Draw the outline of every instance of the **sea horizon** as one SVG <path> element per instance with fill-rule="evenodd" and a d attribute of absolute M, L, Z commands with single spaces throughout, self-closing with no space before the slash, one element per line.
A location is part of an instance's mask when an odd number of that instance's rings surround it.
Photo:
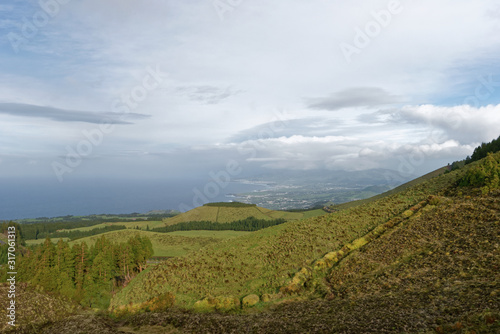
<path fill-rule="evenodd" d="M 262 189 L 267 186 L 263 184 L 234 181 L 216 184 L 213 180 L 201 179 L 173 180 L 137 180 L 115 179 L 84 179 L 67 181 L 60 183 L 45 179 L 2 179 L 0 183 L 0 220 L 13 220 L 46 217 L 56 217 L 69 215 L 78 216 L 97 214 L 126 214 L 135 212 L 144 213 L 155 210 L 177 210 L 183 212 L 209 202 L 225 202 L 237 200 L 233 195 Z"/>

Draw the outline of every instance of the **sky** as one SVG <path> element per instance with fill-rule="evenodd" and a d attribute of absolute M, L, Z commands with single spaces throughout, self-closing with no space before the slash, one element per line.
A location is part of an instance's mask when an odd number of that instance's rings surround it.
<path fill-rule="evenodd" d="M 241 177 L 271 170 L 363 170 L 385 168 L 404 174 L 419 175 L 471 154 L 475 146 L 500 136 L 500 5 L 497 0 L 392 0 L 388 1 L 292 0 L 151 0 L 143 1 L 121 0 L 17 0 L 0 3 L 0 175 L 4 178 L 48 178 L 56 182 L 95 176 L 128 179 L 177 179 L 198 176 Z"/>

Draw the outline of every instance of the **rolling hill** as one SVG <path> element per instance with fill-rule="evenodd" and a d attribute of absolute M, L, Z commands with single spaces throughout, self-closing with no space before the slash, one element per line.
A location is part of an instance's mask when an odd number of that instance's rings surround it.
<path fill-rule="evenodd" d="M 161 233 L 138 230 L 129 229 L 125 230 L 115 231 L 79 239 L 69 242 L 70 246 L 84 242 L 90 247 L 95 244 L 96 241 L 103 236 L 112 241 L 117 243 L 124 242 L 135 235 L 146 236 L 152 241 L 154 257 L 172 257 L 183 256 L 191 251 L 196 250 L 211 244 L 219 242 L 224 239 L 247 234 L 249 232 L 240 232 L 228 231 L 233 233 L 213 232 L 209 234 L 193 233 L 176 234 L 175 233 Z"/>
<path fill-rule="evenodd" d="M 442 167 L 410 181 L 396 187 L 390 190 L 374 196 L 365 199 L 347 202 L 330 206 L 331 211 L 335 211 L 340 210 L 356 206 L 363 204 L 370 203 L 391 195 L 396 194 L 405 190 L 415 185 L 421 184 L 421 183 L 443 174 L 448 171 L 448 167 Z"/>
<path fill-rule="evenodd" d="M 193 209 L 189 211 L 161 221 L 137 221 L 107 222 L 96 225 L 71 229 L 62 229 L 57 232 L 82 231 L 90 231 L 111 226 L 124 226 L 128 229 L 150 230 L 185 222 L 200 221 L 207 221 L 221 223 L 228 223 L 250 217 L 262 220 L 273 220 L 278 219 L 295 220 L 323 215 L 326 213 L 322 210 L 312 210 L 297 212 L 277 211 L 251 205 L 231 206 L 235 204 L 231 202 L 229 203 L 213 203 Z M 34 244 L 43 242 L 43 239 L 38 241 L 30 240 L 29 243 Z"/>
<path fill-rule="evenodd" d="M 116 226 L 124 226 L 128 229 L 139 229 L 144 230 L 151 229 L 164 226 L 164 223 L 161 221 L 124 221 L 122 222 L 106 222 L 96 225 L 86 227 L 82 227 L 70 229 L 64 229 L 58 230 L 58 232 L 75 231 L 89 231 L 115 225 Z"/>
<path fill-rule="evenodd" d="M 231 206 L 231 203 L 217 203 L 217 205 L 206 205 L 199 207 L 173 217 L 165 219 L 163 222 L 167 225 L 173 225 L 179 223 L 194 221 L 208 221 L 222 223 L 227 223 L 251 217 L 258 219 L 271 220 L 281 218 L 288 220 L 298 220 L 308 216 L 318 216 L 326 213 L 322 210 L 317 210 L 298 212 L 277 211 L 264 208 L 253 205 L 240 206 Z"/>
<path fill-rule="evenodd" d="M 380 198 L 349 207 L 329 215 L 287 223 L 206 247 L 185 257 L 166 261 L 140 277 L 114 297 L 111 304 L 114 309 L 132 304 L 138 306 L 157 295 L 168 293 L 175 295 L 177 305 L 186 308 L 222 310 L 241 307 L 237 300 L 251 294 L 259 296 L 261 301 L 300 300 L 317 297 L 322 300 L 286 304 L 250 320 L 235 316 L 219 317 L 214 315 L 204 318 L 207 329 L 224 325 L 227 330 L 238 331 L 251 324 L 256 332 L 269 332 L 269 318 L 273 319 L 272 332 L 288 333 L 299 327 L 305 330 L 314 324 L 339 331 L 347 325 L 360 331 L 387 331 L 389 323 L 393 332 L 411 332 L 432 328 L 442 330 L 453 327 L 464 328 L 477 326 L 492 329 L 488 325 L 497 324 L 498 305 L 496 296 L 500 291 L 498 242 L 500 194 L 498 190 L 483 198 L 472 192 L 466 196 L 456 186 L 473 165 L 454 172 L 425 177 Z M 302 310 L 307 307 L 319 310 L 313 316 Z M 155 324 L 148 315 L 142 315 L 140 319 Z M 166 318 L 176 317 L 169 313 Z M 364 316 L 366 323 L 360 321 Z"/>
<path fill-rule="evenodd" d="M 141 273 L 112 298 L 110 309 L 118 321 L 111 325 L 108 317 L 95 317 L 92 321 L 108 328 L 110 333 L 306 333 L 500 333 L 500 246 L 500 152 L 450 173 L 436 172 L 369 201 L 362 201 L 340 208 L 335 213 L 293 221 L 211 244 L 180 257 L 169 259 Z M 60 332 L 65 328 L 88 329 L 79 317 L 71 317 L 44 328 L 44 333 Z"/>
<path fill-rule="evenodd" d="M 273 294 L 288 283 L 289 279 L 301 268 L 327 253 L 341 248 L 352 241 L 363 236 L 378 226 L 401 214 L 430 195 L 438 193 L 452 186 L 465 171 L 461 170 L 456 172 L 439 176 L 430 180 L 420 180 L 420 183 L 389 196 L 383 197 L 377 201 L 366 203 L 331 214 L 283 224 L 255 232 L 246 236 L 228 240 L 215 245 L 206 247 L 188 257 L 169 260 L 134 283 L 134 289 L 125 289 L 112 300 L 112 307 L 130 303 L 141 303 L 154 296 L 168 291 L 175 294 L 180 305 L 190 307 L 197 301 L 207 296 L 232 295 L 239 297 L 249 294 Z"/>

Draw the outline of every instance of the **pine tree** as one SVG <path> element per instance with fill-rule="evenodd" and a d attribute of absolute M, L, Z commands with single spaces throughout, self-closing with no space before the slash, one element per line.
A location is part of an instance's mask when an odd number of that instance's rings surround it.
<path fill-rule="evenodd" d="M 146 266 L 147 260 L 153 255 L 153 251 L 152 244 L 149 238 L 145 237 L 141 237 L 137 235 L 128 240 L 128 243 L 131 247 L 133 254 L 134 267 L 139 269 L 140 273 Z"/>
<path fill-rule="evenodd" d="M 131 245 L 127 243 L 120 243 L 116 249 L 117 253 L 117 261 L 120 273 L 124 280 L 124 287 L 131 280 L 132 276 L 132 269 L 134 265 L 134 256 Z"/>
<path fill-rule="evenodd" d="M 64 295 L 71 297 L 73 296 L 75 291 L 74 278 L 75 270 L 74 263 L 74 255 L 71 249 L 67 243 L 60 239 L 56 246 L 56 257 L 55 261 L 57 270 L 56 271 L 58 276 L 57 283 L 57 290 L 61 292 Z"/>
<path fill-rule="evenodd" d="M 84 283 L 85 277 L 89 263 L 88 264 L 89 258 L 89 252 L 88 247 L 86 243 L 82 242 L 82 243 L 73 245 L 74 262 L 75 264 L 75 284 L 77 300 L 83 297 L 83 293 Z"/>

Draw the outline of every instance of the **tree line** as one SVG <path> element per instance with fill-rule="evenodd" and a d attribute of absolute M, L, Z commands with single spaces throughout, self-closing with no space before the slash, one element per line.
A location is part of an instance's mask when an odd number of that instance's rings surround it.
<path fill-rule="evenodd" d="M 80 228 L 85 227 L 89 227 L 103 223 L 100 221 L 93 221 L 81 221 L 73 222 L 69 221 L 61 222 L 30 223 L 23 223 L 22 228 L 24 235 L 27 240 L 38 239 L 44 239 L 59 230 Z"/>
<path fill-rule="evenodd" d="M 12 222 L 2 222 L 0 225 L 0 234 L 5 235 L 5 241 L 0 240 L 0 265 L 6 264 L 8 259 L 8 250 L 9 246 L 7 242 L 7 232 L 9 226 L 14 226 L 16 231 L 16 247 L 22 246 L 26 246 L 23 232 L 21 229 L 20 224 Z"/>
<path fill-rule="evenodd" d="M 17 280 L 27 282 L 42 287 L 45 291 L 56 292 L 73 299 L 85 306 L 103 308 L 108 307 L 111 296 L 117 289 L 126 285 L 136 275 L 146 268 L 146 261 L 153 256 L 152 244 L 149 238 L 136 235 L 125 242 L 119 243 L 114 243 L 102 236 L 90 247 L 84 242 L 71 246 L 61 238 L 56 245 L 47 237 L 44 243 L 32 249 L 26 249 L 24 254 L 18 253 L 16 260 Z M 3 265 L 1 272 L 2 281 L 6 280 L 7 268 Z"/>
<path fill-rule="evenodd" d="M 215 202 L 211 203 L 207 203 L 202 206 L 215 207 L 255 207 L 258 205 L 254 204 L 250 204 L 238 202 Z"/>
<path fill-rule="evenodd" d="M 72 216 L 71 215 L 53 218 L 48 218 L 44 217 L 38 218 L 33 221 L 25 220 L 20 220 L 26 240 L 35 239 L 44 239 L 48 236 L 52 238 L 58 238 L 60 237 L 56 232 L 60 230 L 81 228 L 84 227 L 89 227 L 108 222 L 122 222 L 125 220 L 129 221 L 132 217 L 136 221 L 160 221 L 165 218 L 175 216 L 178 212 L 166 212 L 168 213 L 154 214 L 141 214 L 137 213 L 127 214 L 119 214 L 111 216 L 107 215 Z"/>
<path fill-rule="evenodd" d="M 471 156 L 467 156 L 465 160 L 459 161 L 455 161 L 450 165 L 448 166 L 449 170 L 447 171 L 453 171 L 461 168 L 466 165 L 476 161 L 478 161 L 488 156 L 489 153 L 495 153 L 500 151 L 500 135 L 498 138 L 491 141 L 492 142 L 484 143 L 484 142 L 479 146 L 475 148 Z"/>
<path fill-rule="evenodd" d="M 65 231 L 57 231 L 50 234 L 49 237 L 54 239 L 59 238 L 68 238 L 71 240 L 75 240 L 77 239 L 95 235 L 118 230 L 126 229 L 126 226 L 122 225 L 110 225 L 100 228 L 96 228 L 89 230 L 84 231 L 78 230 L 73 230 L 73 229 Z"/>
<path fill-rule="evenodd" d="M 495 153 L 500 151 L 500 136 L 496 139 L 495 139 L 488 143 L 483 143 L 479 146 L 475 148 L 473 153 L 469 158 L 469 155 L 466 159 L 465 163 L 468 164 L 482 159 L 486 157 L 487 157 L 488 153 Z"/>
<path fill-rule="evenodd" d="M 287 221 L 283 218 L 271 220 L 257 219 L 254 217 L 248 217 L 248 218 L 227 223 L 217 223 L 209 221 L 194 221 L 178 223 L 173 225 L 155 228 L 150 231 L 166 233 L 177 231 L 204 230 L 208 230 L 221 231 L 225 230 L 244 231 L 255 231 L 269 227 L 285 223 Z"/>

